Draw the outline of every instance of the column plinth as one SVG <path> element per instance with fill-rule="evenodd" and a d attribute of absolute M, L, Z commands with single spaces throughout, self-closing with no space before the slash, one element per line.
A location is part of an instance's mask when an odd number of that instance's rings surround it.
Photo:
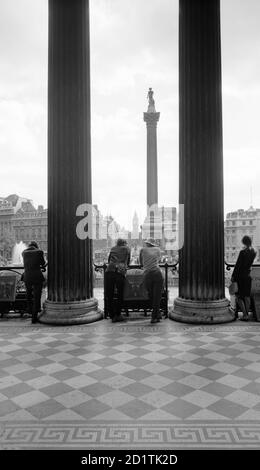
<path fill-rule="evenodd" d="M 48 299 L 45 303 L 43 312 L 40 318 L 40 322 L 59 324 L 88 323 L 102 318 L 102 313 L 98 308 L 97 300 L 93 299 L 92 242 L 89 238 L 82 240 L 77 237 L 76 226 L 80 219 L 76 215 L 77 206 L 85 203 L 92 204 L 91 175 L 90 108 L 90 68 L 89 45 L 89 0 L 49 0 L 49 53 L 48 76 Z"/>
<path fill-rule="evenodd" d="M 180 0 L 179 23 L 179 165 L 180 174 L 179 203 L 184 206 L 184 243 L 179 252 L 179 296 L 174 303 L 174 307 L 169 316 L 178 321 L 196 323 L 214 323 L 227 322 L 234 319 L 234 314 L 229 311 L 229 302 L 225 297 L 224 270 L 224 222 L 223 199 L 223 167 L 221 65 L 220 16 L 220 0 Z"/>
<path fill-rule="evenodd" d="M 41 323 L 47 323 L 65 325 L 76 324 L 80 324 L 91 323 L 98 320 L 103 317 L 102 312 L 98 308 L 98 303 L 96 299 L 92 298 L 87 300 L 68 302 L 57 302 L 46 300 L 45 303 L 45 309 L 40 319 Z"/>

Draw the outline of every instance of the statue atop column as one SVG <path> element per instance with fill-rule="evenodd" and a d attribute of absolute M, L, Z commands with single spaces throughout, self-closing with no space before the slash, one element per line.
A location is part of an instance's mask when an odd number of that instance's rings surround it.
<path fill-rule="evenodd" d="M 148 105 L 148 109 L 147 112 L 150 113 L 154 113 L 156 112 L 155 107 L 155 101 L 153 97 L 154 92 L 153 92 L 152 88 L 149 88 L 147 96 L 148 101 L 149 101 Z"/>

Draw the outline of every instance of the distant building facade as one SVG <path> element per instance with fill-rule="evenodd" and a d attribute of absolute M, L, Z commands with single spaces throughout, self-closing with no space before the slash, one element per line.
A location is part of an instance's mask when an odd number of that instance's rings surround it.
<path fill-rule="evenodd" d="M 18 210 L 13 219 L 13 229 L 15 233 L 15 237 L 16 241 L 23 241 L 26 245 L 32 240 L 36 240 L 40 247 L 44 252 L 47 252 L 47 209 L 44 209 L 41 205 L 36 209 L 28 204 L 24 203 L 19 211 Z"/>
<path fill-rule="evenodd" d="M 256 261 L 260 262 L 260 209 L 255 209 L 251 206 L 248 210 L 238 209 L 237 211 L 231 212 L 226 215 L 225 226 L 225 260 L 230 263 L 234 263 L 236 260 L 240 250 L 242 246 L 241 241 L 244 235 L 248 235 L 252 238 L 253 246 L 257 252 L 257 256 Z"/>
<path fill-rule="evenodd" d="M 152 237 L 157 240 L 162 250 L 166 252 L 170 252 L 172 253 L 177 250 L 178 246 L 177 239 L 178 233 L 178 229 L 177 212 L 176 207 L 164 207 L 166 206 L 159 207 L 153 206 L 152 208 L 146 217 L 142 226 L 142 238 L 144 239 Z"/>
<path fill-rule="evenodd" d="M 40 205 L 36 210 L 31 199 L 23 198 L 15 194 L 13 194 L 5 198 L 1 196 L 0 201 L 0 236 L 4 236 L 6 234 L 10 234 L 14 236 L 15 242 L 19 243 L 21 241 L 27 244 L 32 240 L 36 240 L 43 251 L 47 252 L 47 209 L 45 209 Z"/>

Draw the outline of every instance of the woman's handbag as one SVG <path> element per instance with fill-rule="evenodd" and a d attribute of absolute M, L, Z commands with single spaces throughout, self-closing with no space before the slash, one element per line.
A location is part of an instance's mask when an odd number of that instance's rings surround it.
<path fill-rule="evenodd" d="M 238 286 L 237 282 L 233 281 L 235 282 L 231 282 L 231 284 L 229 286 L 229 294 L 231 295 L 235 295 L 238 291 Z"/>

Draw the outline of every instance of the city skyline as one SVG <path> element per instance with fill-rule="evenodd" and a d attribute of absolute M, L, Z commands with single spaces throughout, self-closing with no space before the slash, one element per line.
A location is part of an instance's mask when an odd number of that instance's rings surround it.
<path fill-rule="evenodd" d="M 178 1 L 166 0 L 134 1 L 122 0 L 91 0 L 90 5 L 91 35 L 92 107 L 92 176 L 93 200 L 104 214 L 110 214 L 127 229 L 131 228 L 131 221 L 136 209 L 140 220 L 144 219 L 146 207 L 146 131 L 142 113 L 147 110 L 146 96 L 149 87 L 153 87 L 156 109 L 161 115 L 157 133 L 158 143 L 158 168 L 159 206 L 178 206 Z M 36 3 L 31 0 L 2 0 L 0 8 L 1 69 L 0 88 L 0 153 L 3 164 L 1 170 L 1 196 L 5 197 L 12 193 L 33 199 L 36 205 L 42 204 L 47 207 L 47 1 L 40 0 Z M 260 140 L 258 129 L 258 110 L 260 102 L 259 76 L 260 72 L 260 39 L 258 28 L 260 6 L 258 1 L 226 0 L 221 2 L 222 26 L 223 127 L 224 152 L 225 214 L 239 208 L 248 209 L 252 201 L 254 207 L 260 207 L 260 191 L 258 187 Z M 245 164 L 250 171 L 245 172 Z"/>
<path fill-rule="evenodd" d="M 128 232 L 135 232 L 136 228 L 136 224 L 138 224 L 139 230 L 141 233 L 141 226 L 145 221 L 147 217 L 146 214 L 142 220 L 140 215 L 136 209 L 131 217 L 131 222 L 129 227 L 125 227 L 121 222 L 120 219 L 116 219 L 113 214 L 109 212 L 105 213 L 102 212 L 97 204 L 93 203 L 92 206 L 92 210 L 94 210 L 96 214 L 94 217 L 100 216 L 104 220 L 109 220 L 119 225 L 119 229 Z M 31 206 L 30 211 L 48 211 L 48 206 L 44 207 L 43 205 L 36 205 L 32 197 L 25 197 L 20 195 L 14 194 L 5 196 L 0 195 L 0 206 L 3 210 L 6 206 L 1 206 L 2 202 L 6 201 L 8 204 L 12 204 L 11 200 L 15 197 L 22 201 L 23 200 L 25 204 L 29 204 Z M 224 214 L 224 222 L 231 216 L 240 212 L 260 211 L 260 208 L 251 205 L 245 208 L 241 207 L 234 208 Z M 177 217 L 182 208 L 178 206 L 153 206 L 147 207 L 147 213 L 157 207 L 158 212 L 158 216 L 162 217 L 163 210 L 167 210 L 172 209 L 176 210 Z M 84 216 L 82 214 L 82 218 L 85 216 L 86 212 L 85 212 Z"/>

